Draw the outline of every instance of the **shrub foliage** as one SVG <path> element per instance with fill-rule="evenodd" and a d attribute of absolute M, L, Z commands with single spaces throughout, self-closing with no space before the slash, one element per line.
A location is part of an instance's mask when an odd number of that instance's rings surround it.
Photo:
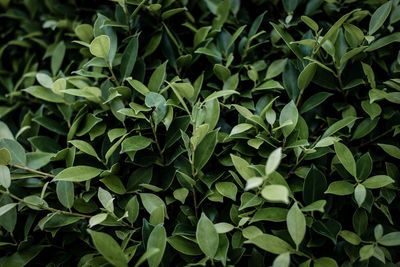
<path fill-rule="evenodd" d="M 115 0 L 111 1 L 47 0 L 1 0 L 0 37 L 0 266 L 162 266 L 349 266 L 396 266 L 400 260 L 399 184 L 400 78 L 399 30 L 400 5 L 398 0 L 309 0 L 249 0 Z"/>

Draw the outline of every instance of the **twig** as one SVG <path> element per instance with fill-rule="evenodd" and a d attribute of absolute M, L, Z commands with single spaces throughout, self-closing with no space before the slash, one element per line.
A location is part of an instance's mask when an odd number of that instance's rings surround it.
<path fill-rule="evenodd" d="M 73 212 L 60 210 L 49 207 L 42 205 L 30 202 L 20 198 L 12 194 L 12 193 L 1 190 L 0 191 L 1 194 L 5 194 L 14 199 L 29 206 L 33 206 L 46 210 L 50 211 L 54 213 L 62 214 L 67 215 L 80 217 L 87 218 L 91 218 L 91 216 L 89 215 L 82 214 Z"/>
<path fill-rule="evenodd" d="M 53 178 L 56 176 L 49 173 L 44 172 L 32 169 L 27 167 L 14 164 L 10 163 L 8 165 L 12 167 L 28 171 L 29 172 L 41 175 L 47 177 Z"/>

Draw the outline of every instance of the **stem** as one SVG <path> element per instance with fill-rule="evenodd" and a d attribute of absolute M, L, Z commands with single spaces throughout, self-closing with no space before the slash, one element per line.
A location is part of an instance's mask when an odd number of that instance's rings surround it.
<path fill-rule="evenodd" d="M 65 211 L 56 209 L 42 205 L 34 203 L 29 202 L 22 199 L 12 194 L 12 193 L 1 190 L 0 191 L 1 194 L 6 194 L 10 197 L 16 200 L 29 206 L 33 206 L 56 213 L 61 214 L 74 216 L 86 218 L 91 218 L 91 216 L 89 215 L 82 214 L 73 212 Z"/>
<path fill-rule="evenodd" d="M 300 101 L 305 90 L 305 88 L 303 88 L 300 92 L 298 97 L 296 101 L 296 107 L 299 105 Z"/>
<path fill-rule="evenodd" d="M 362 147 L 376 141 L 377 140 L 386 135 L 394 130 L 394 128 L 392 128 L 379 135 L 369 141 L 366 142 L 358 146 L 358 147 Z"/>
<path fill-rule="evenodd" d="M 150 123 L 152 130 L 154 138 L 156 143 L 162 163 L 164 163 L 164 161 L 163 150 L 162 150 L 159 142 L 158 139 L 156 132 L 156 127 L 153 123 L 152 119 L 150 119 Z"/>
<path fill-rule="evenodd" d="M 54 177 L 56 176 L 45 172 L 40 171 L 31 169 L 27 167 L 14 164 L 10 163 L 8 165 L 12 167 L 28 171 L 29 172 L 41 175 L 45 177 L 55 178 Z"/>
<path fill-rule="evenodd" d="M 194 187 L 192 189 L 193 201 L 194 201 L 195 217 L 198 218 L 198 207 L 197 202 L 196 191 Z"/>
<path fill-rule="evenodd" d="M 120 84 L 117 79 L 112 69 L 112 68 L 111 64 L 107 64 L 109 65 L 108 67 L 110 72 L 112 76 L 112 79 L 117 86 L 120 86 Z"/>
<path fill-rule="evenodd" d="M 124 1 L 125 11 L 126 11 L 125 14 L 126 20 L 128 27 L 128 32 L 130 36 L 131 34 L 131 28 L 130 21 L 130 17 L 127 12 L 128 12 L 128 7 L 127 9 L 126 1 Z"/>

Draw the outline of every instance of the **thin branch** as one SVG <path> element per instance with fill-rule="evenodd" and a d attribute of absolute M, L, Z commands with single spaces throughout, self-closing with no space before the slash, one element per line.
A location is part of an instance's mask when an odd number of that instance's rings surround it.
<path fill-rule="evenodd" d="M 12 167 L 20 169 L 33 173 L 41 175 L 45 177 L 55 178 L 54 177 L 56 176 L 49 173 L 44 172 L 32 169 L 27 167 L 14 164 L 10 163 L 8 165 Z"/>
<path fill-rule="evenodd" d="M 30 202 L 20 198 L 12 194 L 12 193 L 1 190 L 0 191 L 1 194 L 5 194 L 14 199 L 29 206 L 33 206 L 36 207 L 53 212 L 54 213 L 62 214 L 67 215 L 81 217 L 86 218 L 90 218 L 93 216 L 78 213 L 67 211 L 60 210 L 42 205 L 40 204 Z"/>

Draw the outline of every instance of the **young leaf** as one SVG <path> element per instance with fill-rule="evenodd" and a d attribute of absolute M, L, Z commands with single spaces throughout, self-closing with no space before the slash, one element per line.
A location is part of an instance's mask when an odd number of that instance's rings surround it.
<path fill-rule="evenodd" d="M 110 40 L 109 36 L 105 35 L 99 35 L 101 36 L 97 36 L 90 44 L 90 46 L 89 48 L 91 53 L 95 56 L 107 59 L 108 54 L 110 50 Z"/>

